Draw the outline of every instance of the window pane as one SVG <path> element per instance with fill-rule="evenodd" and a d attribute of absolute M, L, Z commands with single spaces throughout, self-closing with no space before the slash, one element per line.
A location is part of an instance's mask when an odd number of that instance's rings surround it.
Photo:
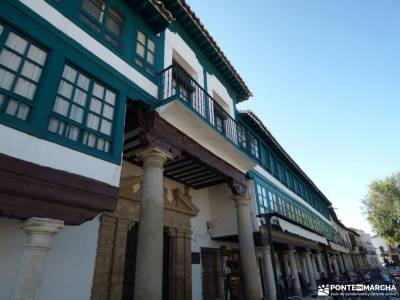
<path fill-rule="evenodd" d="M 0 69 L 0 87 L 6 89 L 6 90 L 10 90 L 15 77 L 16 76 L 12 73 L 1 68 Z"/>
<path fill-rule="evenodd" d="M 62 77 L 68 80 L 73 83 L 74 83 L 77 75 L 77 71 L 69 66 L 65 66 Z"/>
<path fill-rule="evenodd" d="M 33 81 L 38 82 L 41 74 L 41 67 L 38 66 L 26 60 L 24 63 L 21 73 L 28 78 L 32 79 Z"/>
<path fill-rule="evenodd" d="M 70 103 L 64 99 L 60 97 L 57 97 L 54 106 L 53 111 L 54 111 L 62 115 L 67 116 Z"/>
<path fill-rule="evenodd" d="M 78 88 L 75 89 L 74 98 L 74 102 L 75 102 L 81 105 L 81 106 L 85 106 L 86 102 L 86 100 L 87 94 L 83 91 Z"/>
<path fill-rule="evenodd" d="M 36 84 L 33 83 L 20 77 L 17 81 L 14 91 L 15 93 L 20 95 L 30 100 L 32 100 L 34 96 L 36 89 Z"/>
<path fill-rule="evenodd" d="M 103 99 L 104 89 L 103 87 L 96 83 L 95 82 L 93 89 L 93 95 L 97 96 L 98 98 Z"/>
<path fill-rule="evenodd" d="M 30 47 L 28 51 L 27 57 L 39 64 L 43 66 L 46 58 L 47 57 L 47 53 L 37 47 L 33 45 L 30 45 Z"/>
<path fill-rule="evenodd" d="M 100 121 L 99 117 L 93 114 L 89 113 L 87 121 L 87 123 L 86 125 L 90 128 L 95 129 L 93 130 L 98 130 L 99 124 L 99 119 Z"/>
<path fill-rule="evenodd" d="M 28 43 L 26 40 L 12 32 L 11 31 L 6 41 L 6 45 L 11 48 L 17 52 L 21 53 L 19 54 L 24 54 Z"/>
<path fill-rule="evenodd" d="M 145 51 L 144 46 L 139 43 L 137 43 L 137 47 L 136 52 L 140 57 L 144 58 L 144 55 Z"/>
<path fill-rule="evenodd" d="M 63 80 L 61 80 L 59 88 L 58 93 L 69 99 L 71 98 L 73 89 L 73 86 L 67 82 Z"/>
<path fill-rule="evenodd" d="M 6 108 L 6 113 L 10 115 L 15 116 L 16 112 L 18 108 L 18 102 L 12 99 L 10 99 L 8 103 L 7 110 Z"/>
<path fill-rule="evenodd" d="M 69 129 L 68 134 L 68 138 L 70 138 L 72 140 L 76 141 L 78 138 L 79 130 L 78 128 L 74 126 L 70 126 Z"/>
<path fill-rule="evenodd" d="M 92 98 L 91 101 L 90 106 L 90 110 L 99 114 L 101 113 L 102 103 L 102 102 L 95 98 Z"/>
<path fill-rule="evenodd" d="M 29 110 L 30 110 L 29 106 L 25 105 L 26 104 L 21 103 L 19 106 L 17 117 L 18 118 L 22 120 L 26 120 L 28 116 Z"/>
<path fill-rule="evenodd" d="M 140 31 L 138 31 L 138 41 L 143 45 L 145 45 L 146 38 L 144 34 Z"/>
<path fill-rule="evenodd" d="M 83 9 L 86 11 L 93 17 L 100 22 L 101 22 L 103 18 L 104 10 L 105 5 L 104 0 L 84 0 L 83 3 Z"/>
<path fill-rule="evenodd" d="M 115 105 L 115 101 L 116 97 L 115 93 L 112 92 L 108 90 L 106 90 L 105 99 L 106 102 L 112 105 Z"/>
<path fill-rule="evenodd" d="M 107 29 L 119 37 L 122 35 L 124 22 L 124 17 L 116 10 L 110 7 L 108 11 L 109 15 L 106 19 L 106 25 Z"/>
<path fill-rule="evenodd" d="M 83 140 L 83 143 L 91 147 L 94 147 L 96 142 L 96 136 L 87 132 L 85 132 Z"/>
<path fill-rule="evenodd" d="M 0 36 L 2 33 L 4 28 L 0 23 Z"/>
<path fill-rule="evenodd" d="M 4 103 L 5 96 L 2 94 L 0 94 L 0 108 L 1 108 L 3 101 Z"/>
<path fill-rule="evenodd" d="M 150 52 L 147 52 L 147 62 L 152 65 L 154 64 L 154 54 Z"/>
<path fill-rule="evenodd" d="M 0 56 L 0 64 L 9 68 L 15 71 L 17 71 L 19 68 L 20 64 L 22 60 L 20 56 L 4 48 L 1 53 Z"/>
<path fill-rule="evenodd" d="M 147 44 L 148 50 L 150 50 L 153 54 L 155 51 L 155 45 L 153 41 L 149 39 L 148 40 L 148 46 Z"/>
<path fill-rule="evenodd" d="M 100 138 L 99 137 L 97 145 L 97 149 L 102 150 L 104 149 L 104 141 L 105 143 L 104 139 Z"/>
<path fill-rule="evenodd" d="M 51 118 L 49 125 L 48 130 L 54 133 L 56 133 L 58 128 L 59 122 L 57 119 L 53 118 Z"/>
<path fill-rule="evenodd" d="M 101 126 L 100 131 L 105 134 L 107 135 L 111 135 L 111 131 L 112 123 L 104 119 L 103 119 L 101 123 Z"/>
<path fill-rule="evenodd" d="M 88 90 L 89 86 L 89 82 L 90 82 L 89 78 L 88 78 L 85 76 L 81 74 L 79 74 L 78 81 L 77 80 L 77 85 L 86 91 Z"/>
<path fill-rule="evenodd" d="M 74 105 L 72 105 L 69 117 L 73 120 L 77 122 L 81 123 L 83 118 L 83 113 L 84 113 L 83 109 L 78 106 Z"/>
<path fill-rule="evenodd" d="M 113 107 L 109 106 L 110 105 L 105 104 L 103 108 L 103 116 L 111 120 L 113 119 L 113 115 L 114 111 Z"/>
<path fill-rule="evenodd" d="M 110 151 L 109 147 L 110 149 L 110 142 L 106 141 L 105 140 L 104 150 L 105 152 L 109 152 Z"/>

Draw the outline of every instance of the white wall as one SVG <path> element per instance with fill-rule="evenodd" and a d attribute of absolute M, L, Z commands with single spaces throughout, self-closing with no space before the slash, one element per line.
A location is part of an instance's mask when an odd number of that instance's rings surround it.
<path fill-rule="evenodd" d="M 98 217 L 79 226 L 66 226 L 52 238 L 52 244 L 45 267 L 43 285 L 40 300 L 88 300 L 90 298 L 96 253 L 99 224 Z M 24 244 L 26 240 L 26 235 L 19 227 L 20 221 L 14 219 L 0 218 L 0 299 L 8 299 L 15 279 Z"/>
<path fill-rule="evenodd" d="M 238 234 L 236 211 L 235 203 L 232 198 L 232 194 L 229 187 L 225 184 L 221 184 L 209 188 L 210 214 L 210 233 L 212 237 L 218 237 L 229 236 Z"/>
<path fill-rule="evenodd" d="M 114 186 L 119 186 L 121 166 L 111 163 L 77 151 L 27 134 L 22 132 L 0 124 L 0 140 L 8 142 L 0 142 L 0 153 L 19 159 L 43 166 L 83 176 Z"/>
<path fill-rule="evenodd" d="M 217 201 L 227 202 L 227 199 L 213 197 L 214 189 L 215 188 L 209 188 L 196 191 L 192 189 L 191 192 L 193 202 L 200 210 L 197 216 L 191 219 L 192 233 L 192 252 L 201 252 L 201 247 L 220 248 L 221 246 L 225 246 L 229 248 L 238 248 L 238 244 L 225 242 L 221 242 L 212 240 L 213 229 L 209 230 L 206 223 L 212 220 L 212 213 L 215 217 L 214 207 L 216 206 L 211 204 L 209 197 L 212 197 Z M 192 267 L 192 300 L 202 300 L 202 273 L 201 264 L 194 264 Z M 219 190 L 218 194 L 222 196 L 223 192 Z M 237 224 L 236 218 L 234 222 L 236 228 Z M 229 196 L 228 200 L 233 202 L 233 201 Z M 228 190 L 227 185 L 224 189 Z"/>
<path fill-rule="evenodd" d="M 187 63 L 192 70 L 185 69 L 188 73 L 192 75 L 197 82 L 204 88 L 204 73 L 203 68 L 196 54 L 182 38 L 178 34 L 167 29 L 165 35 L 164 65 L 166 67 L 171 66 L 173 58 L 182 64 L 182 58 L 184 62 L 182 66 L 183 68 Z M 233 99 L 230 97 L 226 87 L 217 79 L 215 75 L 207 72 L 207 91 L 212 97 L 215 92 L 225 103 L 220 103 L 227 111 L 234 119 L 234 110 Z"/>

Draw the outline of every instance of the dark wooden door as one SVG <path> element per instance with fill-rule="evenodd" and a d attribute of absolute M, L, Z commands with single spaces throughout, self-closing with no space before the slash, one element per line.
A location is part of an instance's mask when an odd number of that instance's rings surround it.
<path fill-rule="evenodd" d="M 128 232 L 127 238 L 125 258 L 125 263 L 124 276 L 123 287 L 122 300 L 134 300 L 134 291 L 135 271 L 137 244 L 138 224 L 135 224 Z"/>
<path fill-rule="evenodd" d="M 219 258 L 220 254 L 219 249 L 202 249 L 201 252 L 202 274 L 203 294 L 203 299 L 206 300 L 222 299 L 222 295 L 221 290 L 222 288 L 220 282 L 221 280 L 220 275 Z"/>
<path fill-rule="evenodd" d="M 124 276 L 123 287 L 122 300 L 134 300 L 135 271 L 136 265 L 137 248 L 137 244 L 138 224 L 136 224 L 128 231 L 127 240 L 125 258 L 125 263 Z M 170 240 L 168 235 L 164 232 L 163 259 L 163 300 L 171 300 L 169 295 L 170 275 Z"/>

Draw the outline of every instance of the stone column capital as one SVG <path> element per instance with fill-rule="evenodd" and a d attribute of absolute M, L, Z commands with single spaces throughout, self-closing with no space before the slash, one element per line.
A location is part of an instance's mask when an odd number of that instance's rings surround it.
<path fill-rule="evenodd" d="M 40 291 L 43 278 L 44 267 L 50 246 L 51 237 L 59 231 L 64 225 L 63 221 L 53 219 L 32 217 L 23 222 L 21 227 L 28 235 L 27 241 L 24 247 L 22 257 L 20 261 L 16 279 L 11 293 L 10 300 L 39 299 Z"/>
<path fill-rule="evenodd" d="M 232 198 L 235 202 L 237 207 L 238 206 L 249 206 L 250 200 L 250 198 L 248 194 L 236 194 L 232 196 Z"/>
<path fill-rule="evenodd" d="M 269 255 L 271 254 L 271 248 L 269 244 L 266 244 L 263 248 L 264 252 Z"/>
<path fill-rule="evenodd" d="M 46 250 L 50 249 L 50 237 L 57 233 L 57 232 L 63 228 L 64 222 L 60 220 L 51 219 L 47 218 L 40 218 L 34 217 L 28 219 L 21 224 L 21 228 L 28 234 L 28 240 L 24 247 L 46 249 Z"/>
<path fill-rule="evenodd" d="M 162 168 L 167 160 L 171 159 L 172 158 L 172 154 L 158 147 L 154 146 L 150 146 L 142 150 L 135 155 L 141 159 L 142 159 L 144 167 L 157 167 Z"/>
<path fill-rule="evenodd" d="M 294 249 L 291 249 L 284 251 L 288 254 L 292 254 L 296 253 L 296 250 Z"/>

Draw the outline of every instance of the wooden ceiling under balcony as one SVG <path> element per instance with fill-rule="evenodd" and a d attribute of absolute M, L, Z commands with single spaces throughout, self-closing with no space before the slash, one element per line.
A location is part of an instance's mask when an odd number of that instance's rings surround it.
<path fill-rule="evenodd" d="M 164 175 L 169 178 L 196 189 L 199 189 L 223 183 L 227 183 L 233 188 L 240 191 L 246 191 L 245 175 L 200 145 L 167 122 L 163 119 L 155 112 L 144 113 L 134 105 L 130 104 L 127 109 L 124 137 L 123 156 L 124 160 L 128 161 L 137 165 L 142 165 L 141 161 L 137 158 L 136 154 L 142 149 L 149 146 L 157 146 L 170 152 L 173 154 L 173 158 L 167 162 L 164 167 Z"/>

